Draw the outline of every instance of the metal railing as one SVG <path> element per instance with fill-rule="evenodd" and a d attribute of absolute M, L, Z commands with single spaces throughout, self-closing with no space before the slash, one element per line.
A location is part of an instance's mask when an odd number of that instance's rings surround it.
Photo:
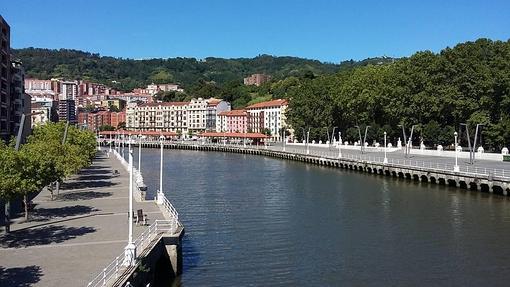
<path fill-rule="evenodd" d="M 342 154 L 340 158 L 338 157 L 339 153 L 337 148 L 334 150 L 323 150 L 310 149 L 308 155 L 306 152 L 306 148 L 297 148 L 289 146 L 286 146 L 286 153 L 290 153 L 307 156 L 315 156 L 331 160 L 346 159 L 371 163 L 384 164 L 384 157 L 356 154 Z M 453 172 L 454 168 L 453 164 L 442 163 L 404 159 L 387 158 L 388 160 L 387 164 L 396 165 L 404 167 L 410 167 L 425 168 L 431 170 Z M 492 176 L 510 180 L 510 170 L 499 169 L 483 167 L 459 165 L 459 172 L 464 174 L 488 176 Z M 221 147 L 238 148 L 244 149 L 243 143 L 230 144 L 228 143 L 218 143 L 214 144 L 208 143 L 204 144 L 192 143 L 188 143 L 186 144 L 191 145 Z M 247 145 L 245 149 L 253 149 L 257 150 L 264 149 L 269 149 L 281 152 L 282 145 L 271 145 L 267 146 L 263 145 Z"/>
<path fill-rule="evenodd" d="M 164 210 L 170 218 L 170 219 L 172 223 L 172 232 L 175 232 L 177 229 L 177 227 L 181 227 L 183 226 L 179 220 L 179 215 L 176 209 L 175 208 L 167 198 L 164 194 L 163 199 L 163 206 Z"/>
<path fill-rule="evenodd" d="M 160 234 L 167 232 L 174 232 L 172 226 L 175 225 L 172 220 L 156 220 L 141 234 L 133 242 L 136 247 L 137 254 L 141 254 L 144 250 L 154 239 L 158 238 Z M 127 267 L 123 265 L 124 259 L 124 252 L 118 256 L 109 264 L 87 284 L 87 287 L 92 287 L 105 286 L 113 280 L 118 279 L 120 275 Z"/>

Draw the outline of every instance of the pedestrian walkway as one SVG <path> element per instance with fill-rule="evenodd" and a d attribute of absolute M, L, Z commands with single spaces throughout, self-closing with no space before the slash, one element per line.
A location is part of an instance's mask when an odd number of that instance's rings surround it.
<path fill-rule="evenodd" d="M 28 222 L 17 220 L 11 227 L 11 233 L 0 235 L 0 286 L 84 286 L 109 263 L 122 254 L 128 238 L 128 192 L 129 178 L 127 172 L 114 157 L 108 158 L 103 154 L 98 153 L 98 157 L 91 166 L 62 184 L 60 193 L 56 199 L 52 200 L 48 191 L 43 191 L 33 200 L 35 207 Z M 147 216 L 149 224 L 158 219 L 165 219 L 158 206 L 152 201 L 134 203 L 134 210 L 142 209 Z M 135 239 L 147 227 L 135 225 L 133 229 Z M 115 175 L 113 170 L 118 170 L 119 174 Z"/>

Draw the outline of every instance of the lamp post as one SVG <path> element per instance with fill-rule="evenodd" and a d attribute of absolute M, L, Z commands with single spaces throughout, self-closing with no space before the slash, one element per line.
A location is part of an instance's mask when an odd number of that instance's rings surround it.
<path fill-rule="evenodd" d="M 384 131 L 384 157 L 383 164 L 387 164 L 388 163 L 387 154 L 387 133 L 388 132 Z"/>
<path fill-rule="evenodd" d="M 135 266 L 136 251 L 136 247 L 133 242 L 133 183 L 133 151 L 129 142 L 129 217 L 128 243 L 125 249 L 125 255 L 123 265 L 126 266 Z"/>
<path fill-rule="evenodd" d="M 282 136 L 282 150 L 285 151 L 285 141 L 286 137 L 285 134 L 286 136 L 285 132 L 285 128 L 282 128 L 283 135 Z"/>
<path fill-rule="evenodd" d="M 339 144 L 337 145 L 338 147 L 338 158 L 340 159 L 342 157 L 341 148 L 341 132 L 338 133 L 339 137 Z"/>
<path fill-rule="evenodd" d="M 306 154 L 309 154 L 310 153 L 309 146 L 309 142 L 310 128 L 309 128 L 307 132 L 306 143 Z"/>
<path fill-rule="evenodd" d="M 139 138 L 138 155 L 138 170 L 141 174 L 141 155 L 142 147 L 141 149 L 142 145 L 142 135 L 140 131 Z"/>
<path fill-rule="evenodd" d="M 157 204 L 159 205 L 163 204 L 163 200 L 164 196 L 163 191 L 163 153 L 164 137 L 162 136 L 160 136 L 160 183 L 160 187 L 158 191 L 157 192 Z"/>
<path fill-rule="evenodd" d="M 460 170 L 459 166 L 458 165 L 458 156 L 457 145 L 457 141 L 458 133 L 456 132 L 454 132 L 455 144 L 455 161 L 454 172 L 459 172 Z"/>
<path fill-rule="evenodd" d="M 338 127 L 333 127 L 333 130 L 331 136 L 330 147 L 332 144 L 333 146 L 336 141 L 335 136 L 334 138 L 335 132 L 335 131 L 337 128 Z"/>

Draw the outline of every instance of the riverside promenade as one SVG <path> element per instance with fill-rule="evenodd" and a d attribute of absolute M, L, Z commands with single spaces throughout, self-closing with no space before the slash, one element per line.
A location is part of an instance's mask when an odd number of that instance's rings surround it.
<path fill-rule="evenodd" d="M 44 190 L 32 201 L 35 205 L 28 222 L 24 222 L 23 215 L 19 218 L 15 218 L 9 234 L 0 234 L 0 286 L 85 286 L 118 256 L 122 255 L 128 239 L 128 205 L 129 177 L 127 171 L 113 155 L 109 158 L 99 152 L 92 165 L 63 183 L 58 197 L 51 201 L 49 191 Z M 152 201 L 134 202 L 134 210 L 141 209 L 147 214 L 148 224 L 165 218 L 159 207 Z M 138 237 L 148 226 L 133 225 L 134 238 Z M 118 170 L 119 174 L 115 175 L 112 170 Z"/>

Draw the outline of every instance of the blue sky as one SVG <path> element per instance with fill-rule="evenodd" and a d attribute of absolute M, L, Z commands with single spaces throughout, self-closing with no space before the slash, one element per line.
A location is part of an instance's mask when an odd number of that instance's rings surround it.
<path fill-rule="evenodd" d="M 338 1 L 330 0 L 253 0 L 249 1 L 233 0 L 66 0 L 1 0 L 0 13 L 11 25 L 11 46 L 15 48 L 29 47 L 58 48 L 73 48 L 118 57 L 141 58 L 164 57 L 191 57 L 202 58 L 210 56 L 231 58 L 240 57 L 252 57 L 262 54 L 302 57 L 337 63 L 344 60 L 383 56 L 408 56 L 419 50 L 431 50 L 436 52 L 448 46 L 482 37 L 507 41 L 510 37 L 510 0 L 483 1 L 439 0 Z"/>

